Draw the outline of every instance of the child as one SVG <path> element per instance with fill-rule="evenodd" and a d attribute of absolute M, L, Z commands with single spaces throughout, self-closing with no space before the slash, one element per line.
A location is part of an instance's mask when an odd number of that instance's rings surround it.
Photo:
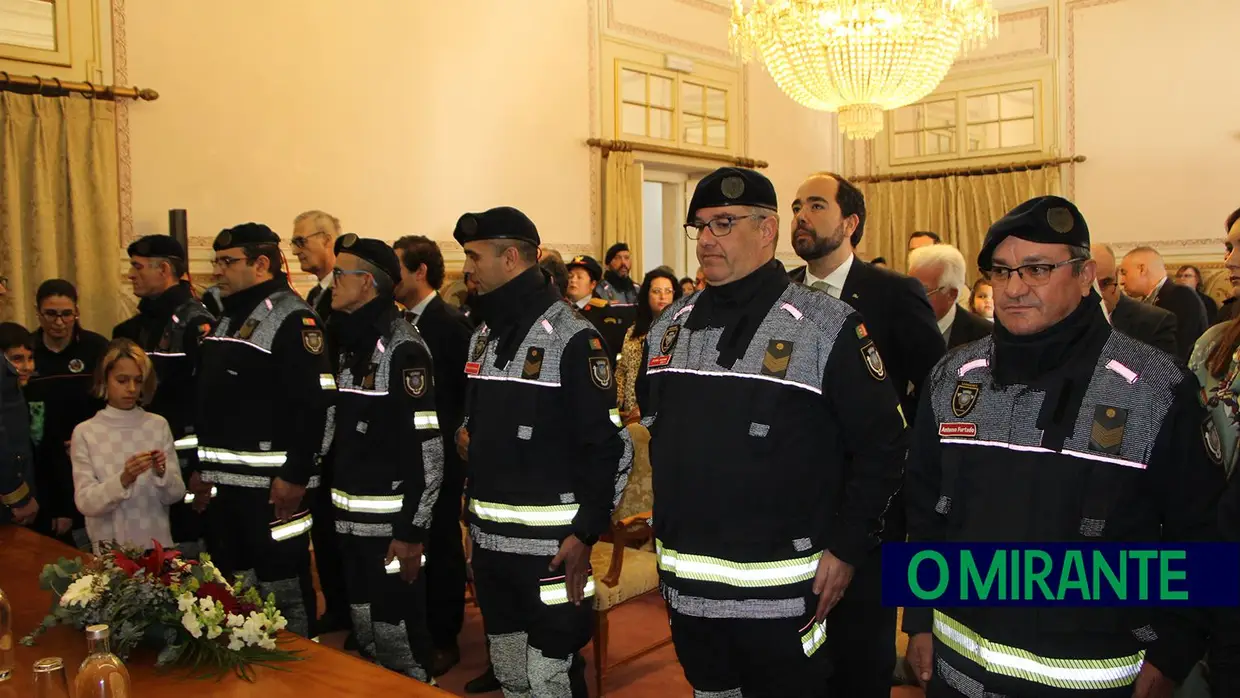
<path fill-rule="evenodd" d="M 0 326 L 0 351 L 16 371 L 20 387 L 25 387 L 34 370 L 34 345 L 32 335 L 26 328 L 19 324 L 11 322 L 2 322 Z"/>
<path fill-rule="evenodd" d="M 163 417 L 146 412 L 139 404 L 149 402 L 155 391 L 155 376 L 151 361 L 138 345 L 127 339 L 116 339 L 109 344 L 95 374 L 94 395 L 107 401 L 106 407 L 74 429 L 71 441 L 71 453 L 76 504 L 86 518 L 86 528 L 96 553 L 103 542 L 110 541 L 143 549 L 151 548 L 153 539 L 168 547 L 173 545 L 167 507 L 182 498 L 185 492 L 169 425 Z"/>

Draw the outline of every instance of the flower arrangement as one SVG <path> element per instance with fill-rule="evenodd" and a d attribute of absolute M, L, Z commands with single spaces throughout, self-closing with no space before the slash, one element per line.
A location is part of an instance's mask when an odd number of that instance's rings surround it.
<path fill-rule="evenodd" d="M 112 627 L 112 651 L 123 659 L 141 642 L 147 641 L 160 646 L 156 667 L 182 666 L 201 676 L 221 676 L 230 671 L 249 682 L 254 680 L 253 668 L 296 659 L 296 652 L 278 649 L 276 635 L 286 624 L 271 594 L 265 599 L 239 576 L 231 585 L 204 553 L 199 561 L 183 559 L 179 551 L 165 550 L 155 541 L 152 551 L 110 545 L 88 562 L 63 558 L 43 568 L 39 586 L 53 594 L 53 607 L 40 626 L 21 642 L 30 647 L 40 634 L 60 623 L 80 628 L 101 622 Z"/>

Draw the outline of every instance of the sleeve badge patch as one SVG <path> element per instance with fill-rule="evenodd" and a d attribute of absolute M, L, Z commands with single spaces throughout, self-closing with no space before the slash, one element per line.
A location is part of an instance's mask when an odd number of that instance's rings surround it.
<path fill-rule="evenodd" d="M 303 346 L 310 354 L 319 355 L 323 353 L 325 346 L 324 337 L 321 331 L 316 329 L 303 329 L 302 334 Z"/>
<path fill-rule="evenodd" d="M 472 362 L 478 362 L 485 352 L 487 343 L 487 335 L 484 333 L 479 333 L 475 339 L 472 350 L 471 359 Z"/>
<path fill-rule="evenodd" d="M 85 366 L 84 362 L 80 359 L 74 358 L 68 362 L 68 368 L 70 372 L 75 374 L 80 373 L 84 370 Z"/>
<path fill-rule="evenodd" d="M 956 418 L 965 418 L 975 408 L 980 391 L 980 384 L 959 381 L 953 395 L 952 404 L 952 411 Z"/>
<path fill-rule="evenodd" d="M 865 340 L 868 336 L 868 332 L 864 324 L 862 323 L 856 327 L 855 331 L 856 335 L 859 340 Z"/>
<path fill-rule="evenodd" d="M 316 326 L 316 320 L 312 317 L 303 317 L 301 321 L 304 326 L 309 326 L 311 327 Z"/>
<path fill-rule="evenodd" d="M 886 378 L 885 366 L 877 349 L 871 341 L 863 345 L 860 350 L 864 361 L 870 373 L 875 380 L 881 381 Z"/>
<path fill-rule="evenodd" d="M 602 351 L 602 344 L 600 339 L 596 337 L 592 337 L 589 341 L 589 345 L 591 350 L 598 351 Z"/>
<path fill-rule="evenodd" d="M 676 344 L 680 330 L 680 325 L 671 325 L 665 332 L 661 340 L 660 349 L 660 354 L 670 354 L 674 348 Z"/>
<path fill-rule="evenodd" d="M 1202 425 L 1202 431 L 1203 441 L 1208 456 L 1215 465 L 1222 466 L 1224 457 L 1221 439 L 1215 423 L 1212 417 L 1207 416 Z"/>
<path fill-rule="evenodd" d="M 427 383 L 426 370 L 423 367 L 403 370 L 403 381 L 406 392 L 411 396 L 415 398 L 420 398 L 426 393 Z"/>
<path fill-rule="evenodd" d="M 612 383 L 612 375 L 610 361 L 605 357 L 591 357 L 589 360 L 590 376 L 593 383 L 600 389 L 607 389 L 611 387 Z"/>

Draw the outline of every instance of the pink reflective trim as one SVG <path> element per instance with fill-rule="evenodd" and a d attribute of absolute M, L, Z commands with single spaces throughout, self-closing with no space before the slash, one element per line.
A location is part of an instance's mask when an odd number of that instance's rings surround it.
<path fill-rule="evenodd" d="M 976 446 L 986 446 L 1006 449 L 1015 451 L 1041 453 L 1058 453 L 1049 449 L 1037 446 L 1027 446 L 1002 442 L 971 439 L 940 438 L 940 443 L 945 444 Z M 1088 460 L 1103 462 L 1143 470 L 1147 469 L 1147 465 L 1142 463 L 1103 455 L 1069 450 L 1057 452 L 1066 456 Z"/>
<path fill-rule="evenodd" d="M 969 372 L 978 368 L 983 368 L 988 366 L 988 359 L 977 359 L 964 364 L 958 371 L 958 377 L 964 377 Z"/>
<path fill-rule="evenodd" d="M 542 319 L 542 325 L 545 331 L 549 334 L 554 334 L 554 329 L 551 323 L 546 319 Z"/>
<path fill-rule="evenodd" d="M 209 336 L 204 338 L 204 341 L 217 341 L 232 342 L 242 344 L 271 355 L 271 351 L 248 341 L 230 337 L 223 337 Z"/>
<path fill-rule="evenodd" d="M 263 300 L 268 310 L 272 310 L 273 309 L 273 305 L 269 298 Z"/>
<path fill-rule="evenodd" d="M 1116 360 L 1112 359 L 1105 367 L 1121 376 L 1130 384 L 1134 384 L 1138 379 L 1138 374 Z"/>
<path fill-rule="evenodd" d="M 381 338 L 377 341 L 376 348 L 379 353 L 385 353 L 386 350 Z"/>
<path fill-rule="evenodd" d="M 672 321 L 674 322 L 678 319 L 683 315 L 690 311 L 694 308 L 694 304 L 688 304 L 681 309 L 673 316 Z"/>
<path fill-rule="evenodd" d="M 821 396 L 821 388 L 816 387 L 801 383 L 759 374 L 751 374 L 723 371 L 705 371 L 679 368 L 657 367 L 649 367 L 648 374 L 662 373 L 666 372 L 673 373 L 680 373 L 714 377 L 729 377 L 767 381 L 807 390 Z"/>
<path fill-rule="evenodd" d="M 781 308 L 786 311 L 798 320 L 802 319 L 803 315 L 800 311 L 790 304 L 786 303 L 781 304 Z"/>

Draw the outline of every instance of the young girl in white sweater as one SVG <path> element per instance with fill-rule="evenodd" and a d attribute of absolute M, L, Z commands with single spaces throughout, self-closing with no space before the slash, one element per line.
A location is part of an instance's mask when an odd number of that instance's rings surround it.
<path fill-rule="evenodd" d="M 138 403 L 148 403 L 154 393 L 156 380 L 151 360 L 136 343 L 126 339 L 118 339 L 111 342 L 96 372 L 94 390 L 96 396 L 106 400 L 107 406 L 90 419 L 78 425 L 72 434 L 71 451 L 76 505 L 86 519 L 86 529 L 97 554 L 103 542 L 112 541 L 142 549 L 152 548 L 154 539 L 167 548 L 173 545 L 167 507 L 184 496 L 185 488 L 179 468 L 171 430 L 164 417 L 146 412 Z"/>

